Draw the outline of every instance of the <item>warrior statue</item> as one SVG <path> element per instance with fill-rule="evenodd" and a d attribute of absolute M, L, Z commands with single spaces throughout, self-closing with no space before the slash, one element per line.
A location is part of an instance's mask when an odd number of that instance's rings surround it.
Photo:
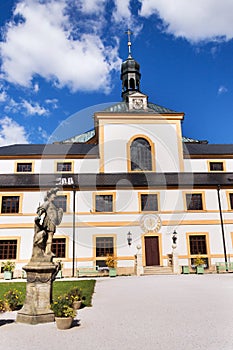
<path fill-rule="evenodd" d="M 56 226 L 60 224 L 63 216 L 63 210 L 57 207 L 54 200 L 55 200 L 58 188 L 52 188 L 47 193 L 44 200 L 44 203 L 37 208 L 37 216 L 34 221 L 34 233 L 32 255 L 30 262 L 22 268 L 26 273 L 27 278 L 26 289 L 26 296 L 23 307 L 17 312 L 17 322 L 32 324 L 50 322 L 54 322 L 54 312 L 50 309 L 50 305 L 52 302 L 52 285 L 61 266 L 58 262 L 53 262 L 54 255 L 51 250 L 52 246 L 52 239 L 56 230 Z"/>
<path fill-rule="evenodd" d="M 46 195 L 44 199 L 44 203 L 38 207 L 37 211 L 37 215 L 38 215 L 35 219 L 33 246 L 32 256 L 32 260 L 37 260 L 46 256 L 53 257 L 52 248 L 52 242 L 53 236 L 56 230 L 56 226 L 60 224 L 62 220 L 63 214 L 63 209 L 56 206 L 54 202 L 57 193 L 59 189 L 54 187 L 53 189 L 49 190 Z"/>

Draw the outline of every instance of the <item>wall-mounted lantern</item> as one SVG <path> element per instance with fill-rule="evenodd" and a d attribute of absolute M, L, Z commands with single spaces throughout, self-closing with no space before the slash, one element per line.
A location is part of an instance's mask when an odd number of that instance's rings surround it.
<path fill-rule="evenodd" d="M 132 240 L 132 233 L 129 231 L 127 234 L 127 241 L 129 246 L 131 246 Z"/>

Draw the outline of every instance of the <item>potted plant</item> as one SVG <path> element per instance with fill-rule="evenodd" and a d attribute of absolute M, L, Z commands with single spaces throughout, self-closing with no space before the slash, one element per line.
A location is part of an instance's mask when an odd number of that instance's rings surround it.
<path fill-rule="evenodd" d="M 22 301 L 22 292 L 21 292 L 16 289 L 11 289 L 5 293 L 4 296 L 5 304 L 5 308 L 10 311 L 12 311 L 17 310 L 20 305 L 21 305 Z"/>
<path fill-rule="evenodd" d="M 12 279 L 13 275 L 13 272 L 15 267 L 15 263 L 11 261 L 5 261 L 7 262 L 2 262 L 1 266 L 4 273 L 4 278 L 5 280 L 9 280 Z"/>
<path fill-rule="evenodd" d="M 70 328 L 74 317 L 76 316 L 76 312 L 73 308 L 73 303 L 71 299 L 69 298 L 67 294 L 66 295 L 60 296 L 55 299 L 51 305 L 51 308 L 54 313 L 55 317 L 56 324 L 58 329 L 62 329 L 62 330 Z"/>
<path fill-rule="evenodd" d="M 6 311 L 5 302 L 4 300 L 0 299 L 0 313 L 2 313 Z"/>
<path fill-rule="evenodd" d="M 116 277 L 116 261 L 113 255 L 108 255 L 105 261 L 106 265 L 109 269 L 109 276 L 112 277 Z"/>
<path fill-rule="evenodd" d="M 69 299 L 71 299 L 73 303 L 72 304 L 74 309 L 77 310 L 81 307 L 82 303 L 83 302 L 84 302 L 86 298 L 85 297 L 82 293 L 82 289 L 80 288 L 75 287 L 70 290 L 67 295 L 68 295 Z"/>
<path fill-rule="evenodd" d="M 199 274 L 204 274 L 204 268 L 205 262 L 204 258 L 199 255 L 200 256 L 198 256 L 194 259 L 194 263 L 196 267 L 196 273 Z"/>

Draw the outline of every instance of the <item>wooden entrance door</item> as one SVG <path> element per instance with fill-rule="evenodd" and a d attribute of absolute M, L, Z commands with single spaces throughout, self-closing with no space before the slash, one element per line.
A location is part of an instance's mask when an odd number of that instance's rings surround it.
<path fill-rule="evenodd" d="M 160 265 L 159 250 L 159 237 L 157 236 L 153 236 L 155 237 L 145 237 L 145 248 L 146 262 L 146 266 L 151 266 Z"/>

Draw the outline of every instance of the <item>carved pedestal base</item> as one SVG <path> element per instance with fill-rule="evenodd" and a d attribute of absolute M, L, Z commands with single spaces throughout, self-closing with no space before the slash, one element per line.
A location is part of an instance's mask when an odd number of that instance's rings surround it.
<path fill-rule="evenodd" d="M 141 276 L 143 273 L 143 267 L 142 256 L 141 247 L 139 244 L 137 247 L 137 251 L 138 250 L 136 255 L 137 257 L 137 261 L 136 274 L 137 276 Z"/>
<path fill-rule="evenodd" d="M 174 244 L 173 246 L 173 250 L 172 254 L 173 258 L 172 261 L 173 259 L 173 273 L 176 274 L 180 274 L 179 260 L 178 255 L 178 254 L 175 249 Z"/>
<path fill-rule="evenodd" d="M 55 277 L 57 271 L 57 267 L 54 263 L 50 262 L 36 262 L 30 261 L 28 265 L 23 268 L 27 274 L 26 297 L 25 302 L 21 310 L 18 311 L 16 321 L 21 323 L 34 324 L 52 322 L 54 321 L 54 314 L 50 307 L 52 296 L 52 284 Z"/>

